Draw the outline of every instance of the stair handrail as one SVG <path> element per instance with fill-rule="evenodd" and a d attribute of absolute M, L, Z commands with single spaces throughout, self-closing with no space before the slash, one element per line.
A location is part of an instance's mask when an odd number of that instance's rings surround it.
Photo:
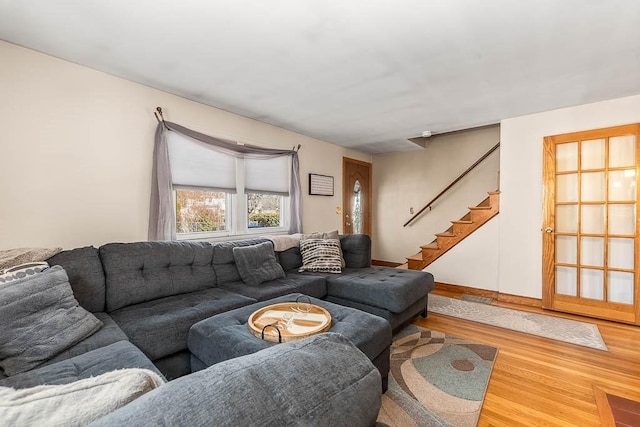
<path fill-rule="evenodd" d="M 500 142 L 499 142 L 494 146 L 467 169 L 453 181 L 443 190 L 428 203 L 423 207 L 406 222 L 404 223 L 403 227 L 405 227 L 415 220 L 418 217 L 427 209 L 432 210 L 431 205 L 438 199 L 443 195 L 452 187 L 463 178 L 472 170 L 496 150 L 500 146 Z"/>

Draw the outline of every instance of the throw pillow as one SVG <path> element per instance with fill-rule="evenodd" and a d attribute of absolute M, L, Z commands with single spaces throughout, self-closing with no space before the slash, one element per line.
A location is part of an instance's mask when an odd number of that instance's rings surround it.
<path fill-rule="evenodd" d="M 163 384 L 164 382 L 156 373 L 143 369 L 123 369 L 113 371 L 97 376 L 62 385 L 45 385 L 16 390 L 8 387 L 0 387 L 0 420 L 7 425 L 52 425 L 61 426 L 72 425 L 77 426 L 86 425 L 110 413 Z"/>
<path fill-rule="evenodd" d="M 335 239 L 306 239 L 300 241 L 300 248 L 303 264 L 300 268 L 299 272 L 307 271 L 312 272 L 341 273 L 340 241 Z"/>
<path fill-rule="evenodd" d="M 285 273 L 276 258 L 272 242 L 264 242 L 255 245 L 240 247 L 233 247 L 233 255 L 239 275 L 245 283 L 251 285 L 258 285 L 267 281 L 285 277 Z"/>
<path fill-rule="evenodd" d="M 338 230 L 334 230 L 329 232 L 315 232 L 310 234 L 302 235 L 301 239 L 334 239 L 339 241 L 339 234 Z M 343 269 L 346 265 L 343 254 L 341 246 L 340 247 L 340 254 L 341 266 Z"/>
<path fill-rule="evenodd" d="M 0 272 L 0 284 L 9 282 L 17 279 L 21 279 L 27 276 L 33 275 L 41 272 L 49 268 L 49 264 L 45 262 L 34 262 L 32 263 L 27 263 L 16 266 L 5 270 Z"/>
<path fill-rule="evenodd" d="M 79 305 L 74 296 L 66 273 L 62 267 L 54 266 L 44 272 L 6 283 L 0 286 L 0 326 L 0 367 L 10 376 L 30 370 L 96 332 L 102 326 L 102 322 Z"/>

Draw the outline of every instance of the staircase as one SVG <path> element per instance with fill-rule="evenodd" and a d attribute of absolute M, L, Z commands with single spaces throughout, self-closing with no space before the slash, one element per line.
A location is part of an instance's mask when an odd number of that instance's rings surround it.
<path fill-rule="evenodd" d="M 456 245 L 473 232 L 499 213 L 499 191 L 489 192 L 489 196 L 479 204 L 473 207 L 469 207 L 469 212 L 460 219 L 456 221 L 452 221 L 452 226 L 444 232 L 436 234 L 436 239 L 427 245 L 421 246 L 421 251 L 414 255 L 407 258 L 408 263 L 398 268 L 405 268 L 417 270 L 421 270 L 437 259 Z"/>

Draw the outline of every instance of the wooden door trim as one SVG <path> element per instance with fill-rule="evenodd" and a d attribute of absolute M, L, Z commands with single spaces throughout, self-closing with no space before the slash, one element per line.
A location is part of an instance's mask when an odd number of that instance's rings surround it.
<path fill-rule="evenodd" d="M 555 141 L 554 137 L 545 137 L 543 144 L 543 212 L 542 235 L 542 264 L 543 269 L 542 274 L 543 279 L 548 277 L 552 283 L 548 283 L 543 287 L 542 298 L 542 307 L 546 309 L 553 309 L 553 299 L 555 288 L 555 270 L 554 266 L 555 260 L 554 233 L 546 233 L 545 228 L 555 229 L 555 209 L 554 205 L 555 201 Z"/>
<path fill-rule="evenodd" d="M 342 181 L 343 193 L 343 201 L 342 199 L 343 210 L 348 206 L 347 194 L 348 194 L 353 190 L 348 188 L 347 180 L 345 174 L 347 162 L 366 166 L 368 171 L 368 176 L 367 178 L 369 183 L 366 196 L 367 200 L 367 211 L 365 213 L 368 217 L 369 230 L 362 230 L 371 236 L 373 227 L 372 220 L 372 211 L 373 207 L 372 194 L 372 163 L 346 157 L 343 156 L 342 169 L 343 177 Z M 342 221 L 343 233 L 347 233 L 347 227 L 346 223 L 345 212 L 343 211 L 342 216 Z"/>

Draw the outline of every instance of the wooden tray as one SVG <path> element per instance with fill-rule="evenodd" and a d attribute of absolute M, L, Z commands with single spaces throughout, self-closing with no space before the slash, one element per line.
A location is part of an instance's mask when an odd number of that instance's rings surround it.
<path fill-rule="evenodd" d="M 310 304 L 311 309 L 309 313 L 302 314 L 295 310 L 297 302 L 287 302 L 266 306 L 252 313 L 248 320 L 248 326 L 251 333 L 258 338 L 262 338 L 263 328 L 268 325 L 275 325 L 280 332 L 281 342 L 287 342 L 308 337 L 312 335 L 327 331 L 331 326 L 331 316 L 329 312 L 320 306 Z M 279 342 L 279 338 L 278 331 L 273 327 L 269 327 L 264 330 L 264 340 L 272 342 Z M 285 328 L 282 324 L 282 317 L 284 313 L 293 313 L 293 318 L 289 327 Z"/>

